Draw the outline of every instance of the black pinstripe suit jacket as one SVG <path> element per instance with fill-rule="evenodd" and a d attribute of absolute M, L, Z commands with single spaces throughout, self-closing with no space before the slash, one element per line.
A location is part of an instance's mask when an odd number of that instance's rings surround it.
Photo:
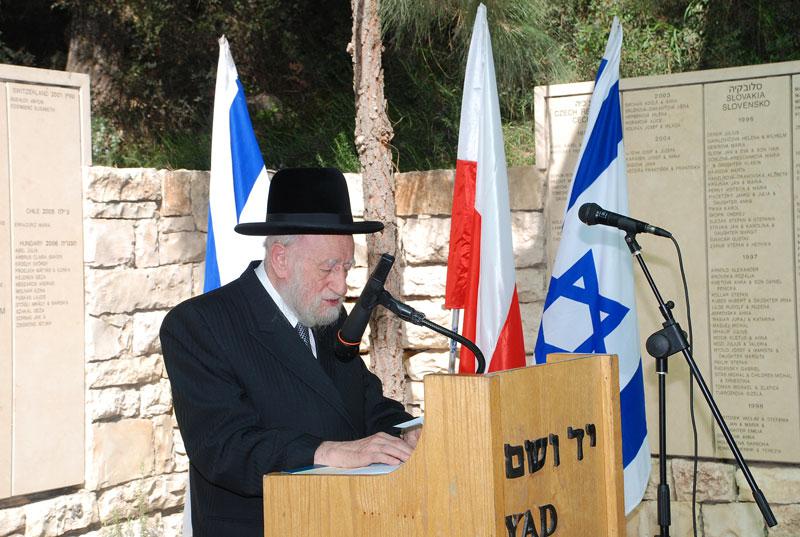
<path fill-rule="evenodd" d="M 344 309 L 337 324 L 315 332 L 318 360 L 308 349 L 269 296 L 254 272 L 255 262 L 237 280 L 214 291 L 183 302 L 166 315 L 160 333 L 164 360 L 171 384 L 176 416 L 190 461 L 192 516 L 195 537 L 263 536 L 262 474 L 310 465 L 315 451 L 323 440 L 354 440 L 382 431 L 393 432 L 393 425 L 410 418 L 399 403 L 382 396 L 382 385 L 359 358 L 347 363 L 338 361 L 332 352 L 337 330 L 344 319 Z"/>

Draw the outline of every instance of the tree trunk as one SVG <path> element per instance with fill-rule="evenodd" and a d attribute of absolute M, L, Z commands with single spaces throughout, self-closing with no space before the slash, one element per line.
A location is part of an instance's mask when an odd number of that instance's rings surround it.
<path fill-rule="evenodd" d="M 109 49 L 107 31 L 99 20 L 97 16 L 90 16 L 80 4 L 76 3 L 72 10 L 66 71 L 89 74 L 91 78 L 91 88 L 92 112 L 101 112 L 108 107 L 119 106 L 122 98 L 122 94 L 116 84 L 114 77 L 118 72 L 120 60 L 118 51 Z"/>
<path fill-rule="evenodd" d="M 370 274 L 383 252 L 395 255 L 396 260 L 385 287 L 394 297 L 401 297 L 401 273 L 403 258 L 397 230 L 394 181 L 390 143 L 393 136 L 393 130 L 387 115 L 381 59 L 382 49 L 381 28 L 378 10 L 379 0 L 351 0 L 353 15 L 353 37 L 348 49 L 353 58 L 355 106 L 355 142 L 361 166 L 366 220 L 379 220 L 385 223 L 384 232 L 367 236 L 368 264 Z M 405 403 L 405 373 L 403 365 L 403 353 L 401 321 L 382 307 L 377 307 L 370 322 L 371 368 L 382 381 L 385 395 Z"/>

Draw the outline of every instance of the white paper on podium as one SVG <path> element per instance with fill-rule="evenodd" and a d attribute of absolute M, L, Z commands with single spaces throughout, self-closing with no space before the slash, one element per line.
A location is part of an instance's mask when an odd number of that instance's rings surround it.
<path fill-rule="evenodd" d="M 364 467 L 352 468 L 341 468 L 319 465 L 293 470 L 286 472 L 295 475 L 381 475 L 390 473 L 401 466 L 397 465 L 380 464 L 376 463 Z M 424 419 L 423 415 L 418 417 L 395 425 L 396 428 L 403 429 L 409 429 L 423 425 Z"/>
<path fill-rule="evenodd" d="M 364 467 L 354 468 L 341 468 L 326 466 L 314 466 L 309 468 L 288 472 L 294 475 L 378 475 L 387 474 L 397 469 L 401 465 L 376 464 L 372 464 Z"/>
<path fill-rule="evenodd" d="M 423 425 L 424 421 L 424 416 L 419 416 L 419 417 L 403 422 L 399 424 L 395 425 L 395 427 L 401 429 L 405 429 Z"/>

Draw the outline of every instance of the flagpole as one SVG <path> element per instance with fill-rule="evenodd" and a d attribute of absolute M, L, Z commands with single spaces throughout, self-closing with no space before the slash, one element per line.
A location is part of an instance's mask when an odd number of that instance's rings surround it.
<path fill-rule="evenodd" d="M 449 374 L 455 374 L 455 364 L 457 348 L 457 343 L 455 339 L 450 339 L 450 345 L 449 363 L 448 370 Z M 458 333 L 459 325 L 460 309 L 452 309 L 452 318 L 451 327 L 452 331 Z"/>

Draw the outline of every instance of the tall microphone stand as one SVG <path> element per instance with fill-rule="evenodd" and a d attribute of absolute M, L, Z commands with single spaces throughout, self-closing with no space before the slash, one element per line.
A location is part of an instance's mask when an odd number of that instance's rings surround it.
<path fill-rule="evenodd" d="M 649 271 L 641 253 L 641 248 L 636 239 L 636 233 L 629 231 L 624 238 L 631 253 L 637 260 L 656 298 L 661 313 L 665 321 L 662 325 L 662 329 L 654 333 L 647 339 L 646 346 L 648 353 L 656 359 L 656 371 L 658 375 L 659 403 L 659 469 L 660 479 L 657 491 L 658 521 L 660 528 L 660 537 L 669 537 L 670 515 L 670 495 L 666 467 L 666 391 L 667 357 L 682 351 L 693 376 L 701 390 L 710 409 L 751 489 L 755 501 L 769 527 L 777 526 L 777 521 L 763 493 L 759 488 L 728 427 L 694 359 L 685 334 L 672 315 L 674 304 L 671 300 L 665 303 Z"/>

